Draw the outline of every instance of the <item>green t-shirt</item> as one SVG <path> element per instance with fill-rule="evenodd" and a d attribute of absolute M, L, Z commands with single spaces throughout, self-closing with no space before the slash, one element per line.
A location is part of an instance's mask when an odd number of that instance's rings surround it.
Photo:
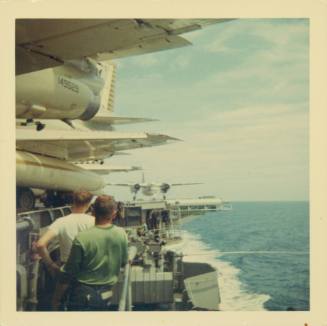
<path fill-rule="evenodd" d="M 104 227 L 95 226 L 78 234 L 73 242 L 72 248 L 67 263 L 63 266 L 62 271 L 75 277 L 81 283 L 97 285 L 114 285 L 117 281 L 121 266 L 126 265 L 128 258 L 128 242 L 126 233 L 124 229 L 113 225 L 103 228 Z"/>

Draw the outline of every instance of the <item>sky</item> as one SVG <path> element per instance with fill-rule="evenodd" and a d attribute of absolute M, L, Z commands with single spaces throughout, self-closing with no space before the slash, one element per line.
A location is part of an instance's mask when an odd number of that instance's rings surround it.
<path fill-rule="evenodd" d="M 129 151 L 130 155 L 121 155 L 110 158 L 109 163 L 142 166 L 147 181 L 175 183 L 188 182 L 202 182 L 200 185 L 171 188 L 167 198 L 193 197 L 212 195 L 231 201 L 309 200 L 309 19 L 241 19 L 209 26 L 199 31 L 183 34 L 193 45 L 182 48 L 116 60 L 118 66 L 115 96 L 115 115 L 152 118 L 160 121 L 121 126 L 116 130 L 125 131 L 143 131 L 166 134 L 183 140 L 172 144 Z M 128 173 L 110 174 L 109 182 L 141 182 L 142 171 Z M 122 199 L 131 199 L 131 194 L 127 188 L 110 187 L 107 191 Z"/>

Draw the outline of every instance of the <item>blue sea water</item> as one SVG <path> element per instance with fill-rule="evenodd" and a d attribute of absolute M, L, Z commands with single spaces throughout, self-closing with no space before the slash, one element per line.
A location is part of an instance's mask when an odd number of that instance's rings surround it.
<path fill-rule="evenodd" d="M 197 218 L 185 220 L 182 227 L 187 238 L 185 252 L 189 259 L 198 260 L 208 261 L 217 267 L 223 310 L 262 310 L 281 311 L 290 310 L 305 311 L 310 309 L 309 296 L 309 202 L 239 202 L 233 204 L 233 209 L 229 211 L 211 212 Z"/>

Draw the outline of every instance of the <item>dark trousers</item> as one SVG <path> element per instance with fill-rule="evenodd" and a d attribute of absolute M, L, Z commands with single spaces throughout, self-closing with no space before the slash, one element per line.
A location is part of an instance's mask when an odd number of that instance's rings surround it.
<path fill-rule="evenodd" d="M 76 283 L 72 288 L 70 293 L 67 307 L 68 311 L 105 311 L 110 310 L 111 299 L 112 295 L 112 286 L 104 285 L 88 285 L 80 283 Z"/>

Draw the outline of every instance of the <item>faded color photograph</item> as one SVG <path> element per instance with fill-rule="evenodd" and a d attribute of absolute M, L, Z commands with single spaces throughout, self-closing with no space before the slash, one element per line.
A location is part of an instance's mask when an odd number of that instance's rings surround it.
<path fill-rule="evenodd" d="M 232 19 L 211 19 L 16 19 L 16 224 L 17 266 L 16 271 L 17 311 L 216 311 L 285 311 L 310 311 L 309 124 L 309 19 Z"/>

